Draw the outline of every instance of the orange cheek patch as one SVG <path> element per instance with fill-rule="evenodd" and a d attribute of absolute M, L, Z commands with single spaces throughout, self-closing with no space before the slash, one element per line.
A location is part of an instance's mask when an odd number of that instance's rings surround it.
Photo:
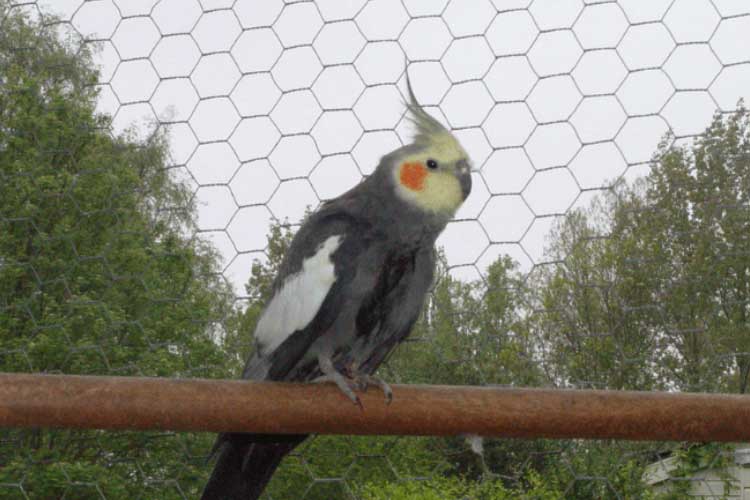
<path fill-rule="evenodd" d="M 427 175 L 427 170 L 421 163 L 415 162 L 408 162 L 410 163 L 405 163 L 401 166 L 400 175 L 400 180 L 402 184 L 411 189 L 417 191 L 421 191 L 424 187 L 424 180 Z"/>

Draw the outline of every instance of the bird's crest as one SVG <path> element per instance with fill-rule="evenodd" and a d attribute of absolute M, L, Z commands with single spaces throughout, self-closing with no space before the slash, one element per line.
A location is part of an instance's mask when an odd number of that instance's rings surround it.
<path fill-rule="evenodd" d="M 466 156 L 466 154 L 458 141 L 449 130 L 444 127 L 439 121 L 425 111 L 423 107 L 419 104 L 415 96 L 407 71 L 406 78 L 406 82 L 408 94 L 408 99 L 405 103 L 408 114 L 407 118 L 412 122 L 416 129 L 413 139 L 415 144 L 441 152 L 447 157 L 461 157 Z"/>

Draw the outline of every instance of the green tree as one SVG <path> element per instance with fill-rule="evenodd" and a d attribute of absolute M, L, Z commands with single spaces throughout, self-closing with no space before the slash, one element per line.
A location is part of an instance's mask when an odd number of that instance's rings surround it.
<path fill-rule="evenodd" d="M 679 145 L 667 136 L 655 154 L 651 172 L 645 179 L 630 186 L 622 185 L 587 210 L 570 213 L 553 235 L 549 255 L 563 263 L 545 272 L 537 287 L 541 312 L 537 317 L 542 343 L 551 353 L 558 382 L 592 383 L 602 388 L 627 389 L 678 388 L 684 390 L 746 392 L 748 382 L 750 342 L 748 318 L 750 264 L 748 187 L 750 183 L 750 130 L 747 111 L 742 107 L 730 116 L 716 115 L 704 134 L 691 143 Z"/>
<path fill-rule="evenodd" d="M 728 116 L 716 115 L 704 134 L 690 142 L 676 143 L 666 136 L 655 153 L 649 176 L 631 185 L 622 183 L 598 199 L 590 208 L 569 213 L 552 233 L 547 258 L 558 263 L 541 270 L 533 284 L 534 313 L 529 327 L 538 338 L 537 347 L 544 355 L 544 368 L 555 384 L 643 390 L 675 388 L 690 391 L 746 392 L 748 380 L 748 280 L 750 263 L 748 242 L 750 167 L 750 122 L 743 106 Z M 576 442 L 564 454 L 569 469 L 588 477 L 599 477 L 626 498 L 643 489 L 640 478 L 651 444 L 610 447 L 605 443 Z M 569 498 L 591 498 L 603 495 L 594 482 L 576 481 L 568 493 Z M 571 475 L 552 463 L 547 474 Z M 606 469 L 596 464 L 612 464 Z M 622 468 L 627 462 L 629 473 Z"/>
<path fill-rule="evenodd" d="M 650 298 L 642 285 L 642 270 L 633 264 L 645 256 L 638 251 L 633 251 L 627 229 L 612 223 L 611 219 L 618 210 L 624 211 L 623 205 L 616 205 L 616 195 L 609 195 L 593 204 L 590 209 L 570 212 L 552 232 L 547 257 L 558 264 L 542 268 L 534 284 L 535 313 L 530 319 L 538 344 L 545 354 L 545 368 L 553 383 L 560 386 L 570 385 L 613 389 L 648 390 L 656 387 L 658 377 L 652 368 L 655 338 L 646 319 L 650 316 Z M 645 295 L 649 298 L 638 300 Z"/>
<path fill-rule="evenodd" d="M 626 223 L 631 224 L 639 245 L 650 249 L 651 292 L 661 312 L 659 331 L 665 342 L 661 362 L 676 385 L 686 390 L 716 390 L 743 393 L 747 392 L 750 373 L 750 326 L 748 315 L 750 296 L 750 119 L 741 102 L 739 110 L 727 116 L 717 114 L 705 132 L 693 144 L 669 146 L 665 141 L 658 153 L 660 160 L 649 177 L 643 210 L 632 211 Z"/>
<path fill-rule="evenodd" d="M 220 342 L 222 324 L 233 324 L 232 294 L 220 277 L 214 252 L 192 234 L 193 212 L 188 191 L 172 179 L 166 166 L 167 144 L 160 133 L 141 143 L 129 136 L 113 137 L 109 132 L 110 118 L 95 111 L 97 76 L 88 46 L 60 40 L 54 31 L 27 20 L 5 0 L 0 0 L 0 370 L 125 375 L 222 377 L 229 374 Z M 0 495 L 16 498 L 23 492 L 31 498 L 115 498 L 195 496 L 205 477 L 203 457 L 213 437 L 206 435 L 158 433 L 120 433 L 63 430 L 5 431 L 0 471 Z"/>

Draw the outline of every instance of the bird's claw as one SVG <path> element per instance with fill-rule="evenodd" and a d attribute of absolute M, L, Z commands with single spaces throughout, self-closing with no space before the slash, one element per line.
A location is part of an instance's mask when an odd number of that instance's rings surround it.
<path fill-rule="evenodd" d="M 365 374 L 357 374 L 355 378 L 359 389 L 365 392 L 369 386 L 372 385 L 379 387 L 384 393 L 386 404 L 391 404 L 393 397 L 393 393 L 391 387 L 382 379 L 376 376 Z"/>
<path fill-rule="evenodd" d="M 348 378 L 337 372 L 327 374 L 323 375 L 313 380 L 314 383 L 319 383 L 332 382 L 336 384 L 339 389 L 343 392 L 345 396 L 349 399 L 356 405 L 363 409 L 363 407 L 360 399 L 353 390 L 360 388 L 355 380 Z"/>
<path fill-rule="evenodd" d="M 393 393 L 391 387 L 379 377 L 359 372 L 358 366 L 354 363 L 346 367 L 346 376 L 335 369 L 332 362 L 329 357 L 324 357 L 320 356 L 318 360 L 323 375 L 315 379 L 313 382 L 334 382 L 345 395 L 356 405 L 363 409 L 361 401 L 354 391 L 357 390 L 365 392 L 370 385 L 378 386 L 383 392 L 385 396 L 386 404 L 390 404 L 393 398 Z"/>

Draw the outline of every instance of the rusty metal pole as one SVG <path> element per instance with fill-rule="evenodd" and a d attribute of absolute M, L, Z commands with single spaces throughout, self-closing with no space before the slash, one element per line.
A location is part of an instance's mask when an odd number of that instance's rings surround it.
<path fill-rule="evenodd" d="M 13 374 L 0 374 L 0 426 L 199 431 L 243 431 L 261 433 L 301 433 L 395 435 L 456 435 L 461 434 L 529 438 L 609 438 L 635 440 L 750 441 L 750 396 L 730 395 L 578 390 L 527 389 L 451 386 L 395 386 L 393 403 L 386 406 L 382 393 L 374 388 L 362 395 L 363 409 L 357 407 L 330 385 L 189 379 Z"/>

